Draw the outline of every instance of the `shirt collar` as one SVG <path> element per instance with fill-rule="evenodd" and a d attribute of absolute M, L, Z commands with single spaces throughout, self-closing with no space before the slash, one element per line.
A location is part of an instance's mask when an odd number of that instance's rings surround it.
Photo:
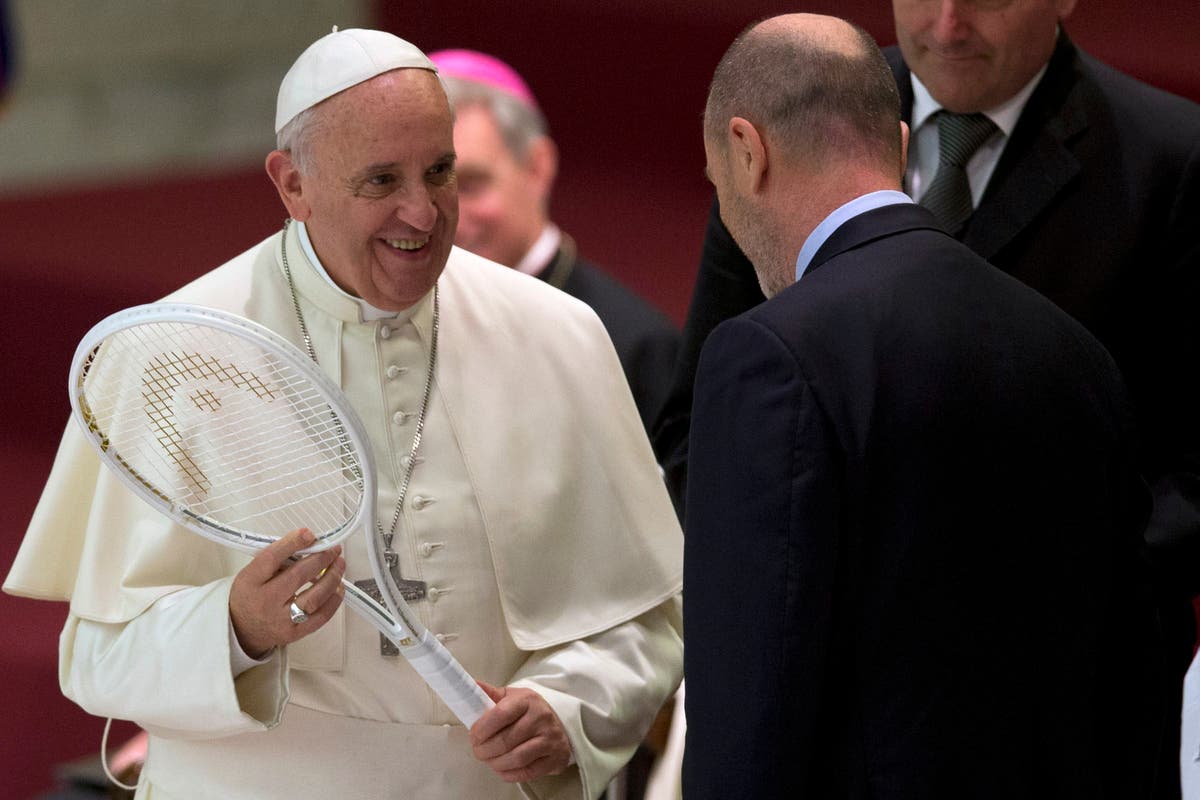
<path fill-rule="evenodd" d="M 528 251 L 514 267 L 517 271 L 535 276 L 542 272 L 550 263 L 557 252 L 561 242 L 561 230 L 552 223 L 547 223 L 541 234 Z"/>
<path fill-rule="evenodd" d="M 865 212 L 889 205 L 907 203 L 913 203 L 912 199 L 902 192 L 893 190 L 880 190 L 860 196 L 837 208 L 818 225 L 807 237 L 797 258 L 796 267 L 796 280 L 800 279 L 811 264 L 813 258 L 820 248 L 837 229 L 848 220 Z"/>
<path fill-rule="evenodd" d="M 388 311 L 377 308 L 360 298 L 351 295 L 338 286 L 323 266 L 317 256 L 307 233 L 307 228 L 303 222 L 295 221 L 297 232 L 301 247 L 318 274 L 340 295 L 353 301 L 359 306 L 362 321 L 372 321 L 382 319 L 407 319 L 411 313 L 411 308 L 400 312 Z"/>
<path fill-rule="evenodd" d="M 992 108 L 981 112 L 993 122 L 1006 138 L 1011 135 L 1028 100 L 1048 68 L 1048 61 L 1018 92 L 1006 101 Z M 914 72 L 909 71 L 913 90 L 913 104 L 911 116 L 911 128 L 914 132 L 931 119 L 933 115 L 943 110 L 943 106 L 934 99 L 927 88 Z"/>
<path fill-rule="evenodd" d="M 1047 69 L 1045 64 L 1024 87 L 1008 100 L 990 109 L 981 112 L 992 121 L 1005 137 L 1010 136 L 1028 100 Z M 937 113 L 943 110 L 943 106 L 935 100 L 914 72 L 911 76 L 914 98 L 912 114 L 912 129 L 916 130 L 926 123 Z"/>

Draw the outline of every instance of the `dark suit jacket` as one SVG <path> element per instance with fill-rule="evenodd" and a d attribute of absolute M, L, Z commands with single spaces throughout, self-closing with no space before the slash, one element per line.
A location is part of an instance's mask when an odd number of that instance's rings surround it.
<path fill-rule="evenodd" d="M 938 229 L 931 213 L 903 204 L 860 214 L 833 233 L 801 280 L 771 301 L 716 328 L 705 347 L 697 374 L 688 489 L 684 603 L 687 732 L 685 798 L 870 798 L 1143 799 L 1153 783 L 1163 700 L 1161 651 L 1137 550 L 1150 496 L 1136 469 L 1130 411 L 1118 370 L 1103 347 L 1069 316 Z"/>
<path fill-rule="evenodd" d="M 1064 35 L 1021 116 L 974 215 L 962 235 L 963 241 L 993 264 L 1041 292 L 1081 322 L 1112 352 L 1130 388 L 1145 448 L 1140 464 L 1155 493 L 1154 511 L 1146 535 L 1158 568 L 1180 595 L 1200 593 L 1200 234 L 1200 106 L 1144 85 L 1080 53 Z M 692 383 L 701 345 L 715 324 L 763 301 L 753 270 L 723 226 L 713 206 L 672 391 L 654 428 L 654 445 L 677 500 L 683 496 Z M 885 50 L 900 87 L 904 119 L 910 116 L 912 101 L 911 77 L 896 48 Z M 1190 659 L 1190 641 L 1181 641 L 1177 658 Z"/>
<path fill-rule="evenodd" d="M 1200 106 L 1138 82 L 1080 53 L 1065 36 L 1060 39 L 1043 78 L 1027 103 L 971 221 L 961 235 L 964 242 L 994 265 L 1035 288 L 1083 323 L 1112 353 L 1129 387 L 1144 446 L 1138 460 L 1155 496 L 1145 537 L 1173 667 L 1172 710 L 1168 713 L 1161 767 L 1164 776 L 1175 774 L 1182 681 L 1196 640 L 1191 598 L 1200 588 L 1200 331 Z M 685 486 L 691 387 L 701 346 L 713 325 L 762 301 L 752 268 L 721 223 L 714 204 L 671 394 L 654 427 L 653 443 L 678 505 Z M 885 51 L 900 88 L 903 118 L 909 119 L 912 103 L 910 72 L 895 47 Z M 1158 799 L 1178 798 L 1177 782 L 1165 776 Z"/>
<path fill-rule="evenodd" d="M 573 243 L 557 252 L 554 260 L 539 276 L 590 306 L 596 313 L 612 340 L 647 432 L 661 408 L 670 389 L 680 341 L 680 331 L 663 313 L 616 281 L 596 266 L 575 256 Z"/>

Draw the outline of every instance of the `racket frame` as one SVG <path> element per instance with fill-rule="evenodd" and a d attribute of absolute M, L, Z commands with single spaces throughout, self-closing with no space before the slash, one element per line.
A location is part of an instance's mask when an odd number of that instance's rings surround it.
<path fill-rule="evenodd" d="M 277 539 L 235 529 L 210 521 L 171 499 L 123 459 L 101 431 L 82 389 L 98 350 L 107 338 L 131 327 L 160 323 L 193 324 L 224 331 L 258 347 L 308 379 L 339 419 L 339 433 L 360 457 L 356 476 L 361 482 L 361 502 L 349 522 L 332 531 L 314 532 L 318 540 L 296 556 L 325 550 L 337 544 L 361 525 L 366 538 L 369 566 L 385 600 L 386 608 L 349 581 L 343 579 L 346 604 L 396 644 L 415 669 L 468 728 L 494 704 L 403 600 L 383 561 L 375 512 L 376 488 L 374 456 L 362 422 L 339 387 L 315 363 L 290 342 L 261 324 L 227 312 L 195 304 L 151 303 L 118 311 L 96 324 L 82 338 L 72 359 L 68 387 L 73 415 L 96 452 L 125 485 L 155 509 L 183 527 L 221 545 L 253 554 Z"/>
<path fill-rule="evenodd" d="M 230 527 L 197 514 L 169 497 L 125 460 L 100 429 L 87 402 L 83 388 L 97 349 L 111 336 L 129 328 L 152 324 L 194 324 L 227 332 L 258 347 L 310 381 L 322 399 L 339 417 L 339 432 L 360 457 L 356 477 L 361 483 L 361 503 L 346 523 L 330 531 L 313 531 L 317 542 L 296 554 L 303 555 L 328 549 L 344 540 L 360 526 L 372 531 L 375 526 L 376 483 L 373 456 L 362 422 L 350 407 L 340 388 L 290 342 L 262 325 L 226 312 L 192 304 L 154 303 L 125 309 L 105 318 L 86 333 L 76 349 L 69 374 L 68 389 L 73 414 L 96 451 L 122 481 L 153 507 L 179 524 L 211 540 L 247 552 L 257 552 L 277 539 Z"/>

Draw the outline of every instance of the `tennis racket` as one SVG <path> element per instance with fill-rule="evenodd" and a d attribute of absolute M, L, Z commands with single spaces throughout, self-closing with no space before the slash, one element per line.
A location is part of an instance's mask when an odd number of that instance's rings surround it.
<path fill-rule="evenodd" d="M 312 530 L 317 540 L 304 554 L 332 547 L 361 526 L 365 533 L 372 570 L 386 607 L 343 578 L 346 604 L 397 645 L 410 664 L 468 728 L 493 704 L 459 663 L 422 624 L 405 601 L 384 561 L 376 521 L 375 461 L 361 422 L 338 387 L 298 348 L 265 327 L 232 314 L 198 306 L 166 303 L 133 307 L 107 317 L 86 333 L 75 353 L 69 378 L 71 410 L 104 463 L 132 490 L 173 521 L 220 544 L 253 553 L 301 526 Z"/>

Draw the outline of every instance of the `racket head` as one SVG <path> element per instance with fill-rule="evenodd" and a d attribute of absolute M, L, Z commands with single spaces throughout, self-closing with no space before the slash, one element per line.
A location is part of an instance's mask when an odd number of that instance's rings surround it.
<path fill-rule="evenodd" d="M 363 524 L 374 529 L 374 460 L 363 426 L 339 388 L 297 347 L 263 326 L 227 312 L 189 304 L 157 303 L 125 309 L 102 320 L 83 337 L 71 363 L 69 393 L 73 414 L 93 448 L 123 482 L 156 509 L 193 532 L 243 551 L 257 551 L 300 526 L 311 529 L 317 540 L 305 553 L 331 548 Z"/>

